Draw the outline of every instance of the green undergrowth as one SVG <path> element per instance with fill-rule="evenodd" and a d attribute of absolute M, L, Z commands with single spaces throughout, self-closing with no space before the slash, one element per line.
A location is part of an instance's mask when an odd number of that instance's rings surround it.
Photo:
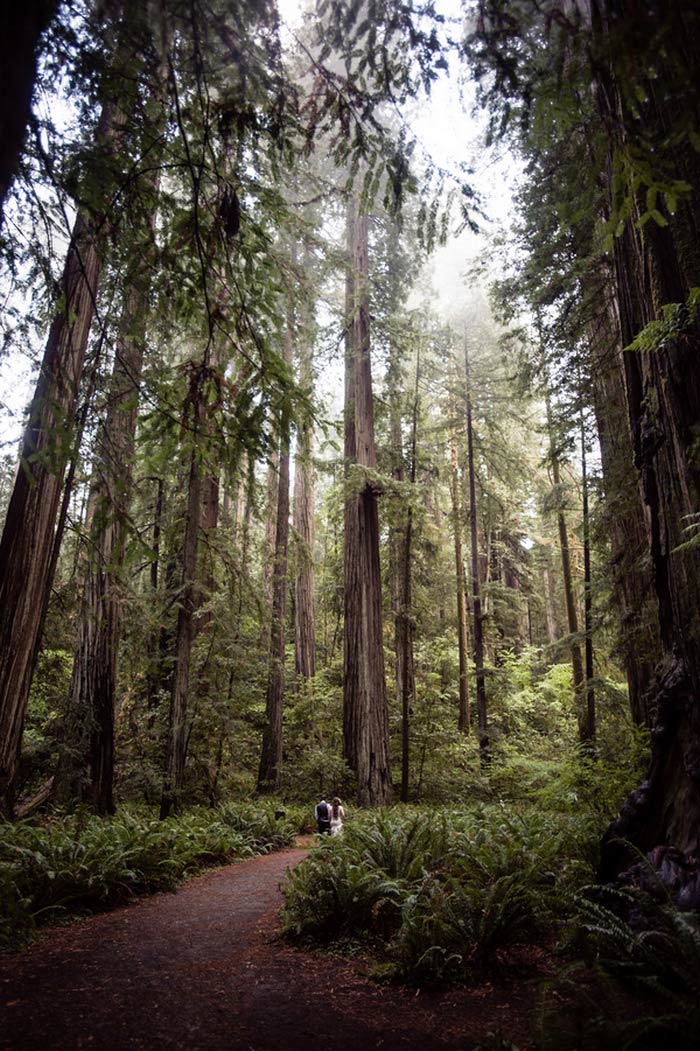
<path fill-rule="evenodd" d="M 225 805 L 215 810 L 197 809 L 164 821 L 139 811 L 120 811 L 115 817 L 106 819 L 80 812 L 67 816 L 55 816 L 40 823 L 24 822 L 0 824 L 0 948 L 14 948 L 31 936 L 39 925 L 78 913 L 101 909 L 122 903 L 137 895 L 174 889 L 182 880 L 207 867 L 280 849 L 291 844 L 302 816 L 288 811 L 281 817 L 274 804 Z"/>
<path fill-rule="evenodd" d="M 549 978 L 540 981 L 538 995 L 533 998 L 533 1032 L 542 1051 L 659 1051 L 670 1046 L 686 1051 L 700 1047 L 700 914 L 679 912 L 658 880 L 653 893 L 595 885 L 599 844 L 607 819 L 593 807 L 554 812 L 539 806 L 482 805 L 434 810 L 406 807 L 354 815 L 343 836 L 324 840 L 291 874 L 285 886 L 283 929 L 289 939 L 299 943 L 365 953 L 374 959 L 376 977 L 425 985 L 449 982 L 480 984 L 512 967 L 511 977 L 521 975 L 533 948 L 547 948 Z"/>
<path fill-rule="evenodd" d="M 574 892 L 593 878 L 600 834 L 599 822 L 588 815 L 547 815 L 525 810 L 516 813 L 500 805 L 480 806 L 472 810 L 454 808 L 432 813 L 406 807 L 362 815 L 341 837 L 323 841 L 312 855 L 292 873 L 286 885 L 282 927 L 291 939 L 324 942 L 350 937 L 376 949 L 395 976 L 414 981 L 464 981 L 499 962 L 499 950 L 538 938 L 559 925 L 571 907 Z"/>
<path fill-rule="evenodd" d="M 659 882 L 653 894 L 630 889 L 594 886 L 585 887 L 575 900 L 575 922 L 572 926 L 569 962 L 543 991 L 540 1014 L 538 1046 L 544 1051 L 660 1051 L 695 1051 L 700 1045 L 700 913 L 680 911 L 672 905 Z M 562 1013 L 561 1002 L 567 1002 L 569 1008 Z"/>

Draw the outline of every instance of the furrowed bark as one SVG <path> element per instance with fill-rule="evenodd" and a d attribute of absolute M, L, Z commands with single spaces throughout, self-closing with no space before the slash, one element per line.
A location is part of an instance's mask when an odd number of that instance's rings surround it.
<path fill-rule="evenodd" d="M 368 216 L 352 201 L 348 214 L 348 267 L 346 291 L 345 430 L 346 486 L 344 556 L 344 756 L 358 777 L 358 802 L 363 805 L 385 805 L 393 795 L 388 753 L 388 721 L 383 646 L 377 490 L 367 473 L 376 467 L 370 349 L 368 267 Z"/>

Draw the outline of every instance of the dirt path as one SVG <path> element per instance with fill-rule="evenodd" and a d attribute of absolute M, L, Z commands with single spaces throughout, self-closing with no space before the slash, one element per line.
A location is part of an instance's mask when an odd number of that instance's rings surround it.
<path fill-rule="evenodd" d="M 0 957 L 0 1049 L 98 1049 L 165 1048 L 261 1051 L 337 1051 L 471 1049 L 486 1032 L 500 1028 L 522 1048 L 526 1047 L 527 1019 L 534 991 L 530 982 L 498 989 L 487 985 L 471 991 L 447 990 L 429 994 L 380 986 L 365 975 L 362 962 L 297 950 L 278 940 L 279 887 L 287 869 L 306 857 L 306 849 L 294 848 L 211 872 L 188 883 L 177 892 L 139 900 L 128 907 L 49 931 L 45 937 L 21 953 Z"/>

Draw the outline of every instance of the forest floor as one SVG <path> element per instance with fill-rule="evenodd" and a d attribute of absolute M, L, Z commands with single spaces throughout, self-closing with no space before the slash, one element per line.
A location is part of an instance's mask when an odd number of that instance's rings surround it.
<path fill-rule="evenodd" d="M 507 967 L 501 976 L 476 986 L 427 990 L 380 984 L 372 977 L 370 960 L 294 948 L 279 937 L 280 885 L 287 871 L 307 855 L 307 840 L 300 840 L 296 847 L 215 870 L 190 881 L 175 892 L 140 899 L 125 907 L 47 930 L 39 940 L 21 952 L 0 956 L 0 1048 L 24 1049 L 135 1048 L 232 1049 L 250 1051 L 359 1051 L 404 1049 L 470 1051 L 490 1032 L 501 1033 L 522 1050 L 532 1046 L 528 1024 L 536 999 L 538 953 L 530 954 L 526 971 Z M 538 969 L 547 969 L 544 956 Z"/>

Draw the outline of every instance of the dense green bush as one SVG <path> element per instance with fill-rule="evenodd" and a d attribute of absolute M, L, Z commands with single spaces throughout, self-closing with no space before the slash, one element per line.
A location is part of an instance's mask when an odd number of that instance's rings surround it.
<path fill-rule="evenodd" d="M 576 896 L 572 936 L 577 959 L 551 986 L 545 999 L 539 1044 L 546 1051 L 662 1051 L 670 1046 L 679 1051 L 694 1051 L 700 1044 L 700 914 L 684 912 L 641 891 L 590 886 Z M 564 1016 L 560 1007 L 564 997 L 570 1005 Z"/>
<path fill-rule="evenodd" d="M 68 817 L 55 817 L 42 824 L 24 822 L 0 824 L 0 947 L 17 944 L 41 922 L 77 911 L 107 907 L 141 893 L 173 889 L 180 880 L 204 867 L 262 853 L 290 845 L 297 829 L 290 819 L 276 817 L 273 803 L 239 807 L 227 806 L 217 810 L 195 810 L 163 822 L 141 813 L 122 811 L 113 819 L 102 819 L 80 812 Z"/>
<path fill-rule="evenodd" d="M 427 980 L 468 978 L 473 968 L 495 963 L 499 949 L 536 934 L 546 924 L 554 926 L 569 906 L 572 892 L 591 878 L 599 829 L 589 819 L 573 816 L 512 815 L 502 806 L 480 807 L 470 812 L 454 808 L 436 815 L 405 807 L 360 816 L 342 837 L 322 842 L 317 850 L 291 874 L 285 888 L 283 927 L 290 938 L 324 940 L 347 937 L 366 941 L 383 952 L 397 973 L 405 978 Z"/>

